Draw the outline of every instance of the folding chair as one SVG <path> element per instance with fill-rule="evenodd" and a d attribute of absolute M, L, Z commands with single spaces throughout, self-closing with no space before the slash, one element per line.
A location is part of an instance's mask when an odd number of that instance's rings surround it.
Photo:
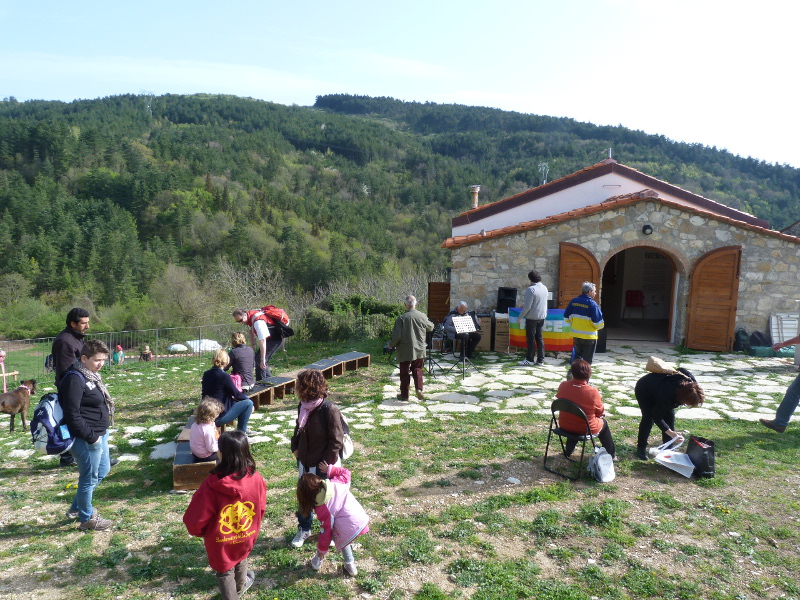
<path fill-rule="evenodd" d="M 551 418 L 546 448 L 544 458 L 544 469 L 548 471 L 571 480 L 578 480 L 582 473 L 584 461 L 586 443 L 589 442 L 593 453 L 596 446 L 595 438 L 590 430 L 588 420 L 583 410 L 570 400 L 558 398 L 551 404 Z M 566 472 L 557 470 L 548 466 L 548 455 L 551 438 L 553 434 L 557 435 L 561 446 L 561 456 L 565 457 L 571 464 L 578 463 L 578 468 L 575 476 L 571 476 Z M 558 425 L 557 413 L 565 412 L 574 415 L 583 421 L 585 425 L 585 433 L 577 434 L 563 430 Z M 581 442 L 581 455 L 578 461 L 567 456 L 564 438 L 570 443 L 574 442 L 577 450 L 577 444 Z"/>

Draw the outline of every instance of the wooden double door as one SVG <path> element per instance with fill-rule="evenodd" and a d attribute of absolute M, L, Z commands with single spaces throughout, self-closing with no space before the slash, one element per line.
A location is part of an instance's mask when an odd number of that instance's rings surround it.
<path fill-rule="evenodd" d="M 713 250 L 699 258 L 692 269 L 689 287 L 685 344 L 690 349 L 713 351 L 730 351 L 732 347 L 737 307 L 741 259 L 741 246 L 730 246 Z M 584 281 L 591 281 L 600 284 L 600 266 L 593 254 L 575 243 L 561 242 L 560 247 L 557 306 L 564 309 L 571 299 L 581 294 L 581 286 Z M 670 306 L 670 330 L 675 308 Z"/>

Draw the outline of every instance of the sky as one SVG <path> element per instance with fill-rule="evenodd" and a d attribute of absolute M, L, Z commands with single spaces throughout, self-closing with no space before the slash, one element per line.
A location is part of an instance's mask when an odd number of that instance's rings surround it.
<path fill-rule="evenodd" d="M 789 0 L 662 0 L 528 0 L 506 1 L 405 0 L 401 3 L 340 0 L 335 2 L 139 0 L 135 2 L 39 0 L 0 0 L 0 98 L 61 100 L 68 101 L 134 93 L 175 94 L 216 93 L 250 97 L 288 105 L 313 106 L 316 96 L 335 93 L 393 97 L 400 100 L 485 106 L 526 113 L 571 118 L 600 125 L 621 125 L 683 142 L 698 143 L 769 162 L 800 167 L 800 122 L 797 117 L 800 3 Z M 622 163 L 637 159 L 615 154 Z"/>

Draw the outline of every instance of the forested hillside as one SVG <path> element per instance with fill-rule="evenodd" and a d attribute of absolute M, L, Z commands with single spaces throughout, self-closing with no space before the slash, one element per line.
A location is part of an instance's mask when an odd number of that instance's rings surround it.
<path fill-rule="evenodd" d="M 439 245 L 449 233 L 450 218 L 469 207 L 468 185 L 481 184 L 481 202 L 493 201 L 541 183 L 540 163 L 548 163 L 549 181 L 604 159 L 608 146 L 620 162 L 770 221 L 778 229 L 800 218 L 800 171 L 744 158 L 703 146 L 678 143 L 621 127 L 599 127 L 577 121 L 473 107 L 399 102 L 392 99 L 336 95 L 319 97 L 314 107 L 286 106 L 232 96 L 126 96 L 71 102 L 3 100 L 0 107 L 0 299 L 6 307 L 58 311 L 79 299 L 99 307 L 115 307 L 116 326 L 178 325 L 192 316 L 188 310 L 154 311 L 162 287 L 179 279 L 207 293 L 208 304 L 219 299 L 219 271 L 262 269 L 285 290 L 310 291 L 337 282 L 401 277 L 414 266 L 433 273 L 446 267 L 449 256 Z M 0 334 L 10 331 L 0 321 Z"/>

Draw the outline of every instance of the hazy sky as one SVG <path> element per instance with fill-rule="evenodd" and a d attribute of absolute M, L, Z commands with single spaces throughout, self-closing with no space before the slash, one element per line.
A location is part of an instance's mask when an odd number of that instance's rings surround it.
<path fill-rule="evenodd" d="M 800 3 L 788 0 L 751 2 L 736 0 L 534 0 L 361 2 L 345 0 L 322 2 L 140 0 L 131 2 L 0 0 L 0 98 L 73 100 L 129 93 L 227 93 L 287 104 L 312 105 L 317 95 L 340 93 L 395 97 L 402 100 L 488 106 L 528 113 L 568 117 L 597 124 L 622 125 L 679 140 L 727 149 L 735 154 L 800 167 L 800 125 L 797 118 Z M 623 162 L 637 158 L 615 154 Z"/>

